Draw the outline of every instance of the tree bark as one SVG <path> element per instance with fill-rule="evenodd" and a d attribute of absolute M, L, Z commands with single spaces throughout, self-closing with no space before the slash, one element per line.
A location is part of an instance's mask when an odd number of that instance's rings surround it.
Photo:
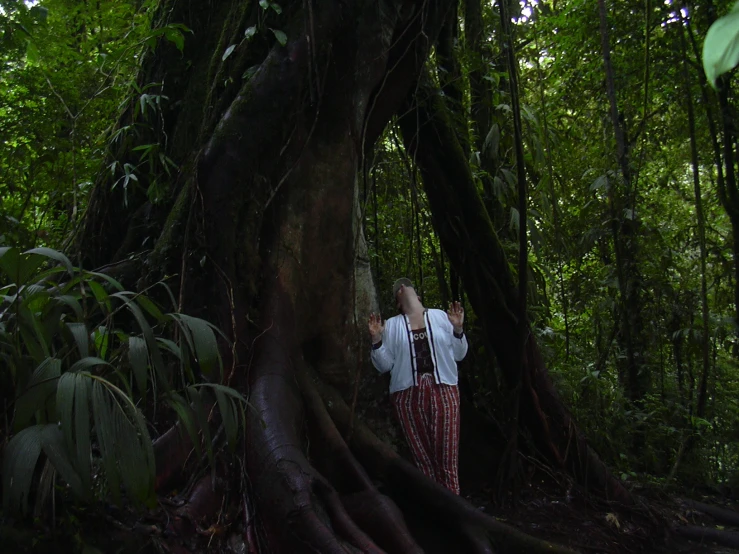
<path fill-rule="evenodd" d="M 691 90 L 690 74 L 688 70 L 687 50 L 685 36 L 685 30 L 680 26 L 680 40 L 682 57 L 683 75 L 687 108 L 691 153 L 691 161 L 693 177 L 695 204 L 700 255 L 701 281 L 701 312 L 702 326 L 701 349 L 703 366 L 700 380 L 696 413 L 702 419 L 705 415 L 707 396 L 707 386 L 710 369 L 709 350 L 709 314 L 706 272 L 706 261 L 707 255 L 706 251 L 705 222 L 701 191 L 698 152 L 696 137 L 695 118 Z"/>
<path fill-rule="evenodd" d="M 623 182 L 622 192 L 618 195 L 612 182 L 608 184 L 611 221 L 620 295 L 620 334 L 623 338 L 627 357 L 625 388 L 627 396 L 631 401 L 639 403 L 647 392 L 649 376 L 644 365 L 643 324 L 641 313 L 641 282 L 636 259 L 637 245 L 636 226 L 637 220 L 635 195 L 633 190 L 632 173 L 628 143 L 621 114 L 618 109 L 613 68 L 611 62 L 611 51 L 605 0 L 599 0 L 600 30 L 605 73 L 607 94 L 610 106 L 611 121 L 613 126 L 616 142 L 618 164 Z M 634 446 L 637 453 L 643 440 L 637 436 L 641 433 L 637 430 Z"/>

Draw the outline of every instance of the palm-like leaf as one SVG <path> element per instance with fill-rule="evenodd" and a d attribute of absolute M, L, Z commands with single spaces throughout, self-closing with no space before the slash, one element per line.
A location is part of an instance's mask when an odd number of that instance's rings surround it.
<path fill-rule="evenodd" d="M 44 248 L 23 253 L 13 248 L 0 248 L 0 270 L 15 282 L 0 289 L 0 360 L 8 369 L 17 390 L 13 421 L 16 433 L 6 447 L 3 462 L 3 501 L 6 508 L 26 510 L 32 483 L 42 452 L 46 458 L 36 499 L 44 504 L 58 475 L 83 500 L 92 497 L 93 468 L 100 467 L 109 491 L 120 502 L 122 485 L 130 498 L 146 504 L 152 499 L 155 473 L 153 448 L 143 414 L 132 401 L 134 383 L 147 407 L 147 389 L 152 388 L 155 411 L 158 387 L 163 387 L 167 403 L 175 412 L 200 452 L 203 442 L 211 465 L 214 459 L 204 386 L 215 394 L 229 442 L 234 447 L 247 401 L 233 389 L 216 384 L 198 384 L 190 364 L 196 362 L 204 374 L 214 374 L 217 367 L 223 370 L 215 333 L 224 334 L 206 321 L 179 313 L 165 314 L 146 296 L 125 291 L 119 282 L 103 274 L 75 270 L 64 254 Z M 187 396 L 174 391 L 164 355 L 183 365 L 182 385 Z M 135 334 L 116 326 L 116 316 L 122 309 L 131 312 L 139 329 Z M 162 334 L 177 328 L 180 340 L 176 342 Z M 161 283 L 174 305 L 175 299 L 165 283 Z M 49 260 L 62 266 L 44 266 Z M 93 464 L 97 455 L 101 464 Z"/>
<path fill-rule="evenodd" d="M 57 384 L 56 380 L 60 377 L 61 371 L 61 360 L 54 358 L 46 358 L 36 369 L 24 390 L 16 400 L 16 408 L 14 420 L 14 429 L 19 430 L 27 426 L 36 412 L 43 410 L 47 400 L 55 391 Z"/>

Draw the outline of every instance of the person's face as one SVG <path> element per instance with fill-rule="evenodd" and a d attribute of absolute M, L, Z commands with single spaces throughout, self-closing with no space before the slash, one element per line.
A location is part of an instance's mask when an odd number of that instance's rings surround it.
<path fill-rule="evenodd" d="M 398 311 L 402 313 L 402 300 L 405 298 L 411 298 L 418 295 L 417 294 L 412 286 L 401 285 L 398 290 L 396 294 L 396 307 Z"/>

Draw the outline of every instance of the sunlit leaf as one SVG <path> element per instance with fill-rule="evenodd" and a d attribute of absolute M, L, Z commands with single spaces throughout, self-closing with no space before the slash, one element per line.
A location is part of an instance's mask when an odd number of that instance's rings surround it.
<path fill-rule="evenodd" d="M 226 49 L 222 57 L 222 61 L 224 61 L 231 55 L 237 45 L 233 44 Z"/>
<path fill-rule="evenodd" d="M 707 80 L 716 89 L 718 77 L 734 68 L 739 62 L 739 2 L 736 2 L 730 13 L 714 21 L 707 33 L 703 46 L 703 65 Z"/>
<path fill-rule="evenodd" d="M 69 259 L 62 253 L 52 249 L 43 247 L 35 248 L 27 251 L 26 254 L 37 254 L 43 256 L 61 263 L 66 269 L 69 274 L 73 274 L 74 269 Z"/>

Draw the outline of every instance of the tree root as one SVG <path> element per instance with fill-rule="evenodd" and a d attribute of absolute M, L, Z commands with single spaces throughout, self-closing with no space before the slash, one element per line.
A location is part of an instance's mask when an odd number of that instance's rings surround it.
<path fill-rule="evenodd" d="M 459 551 L 478 553 L 504 552 L 551 553 L 573 553 L 570 549 L 537 539 L 507 525 L 503 524 L 479 511 L 463 499 L 428 478 L 379 439 L 362 423 L 355 421 L 349 445 L 354 453 L 373 476 L 387 484 L 390 494 L 402 507 L 419 513 L 427 524 L 450 530 L 452 540 L 459 547 L 460 543 L 466 546 Z M 311 381 L 324 401 L 329 414 L 338 427 L 344 431 L 348 430 L 350 410 L 337 391 L 313 377 Z"/>
<path fill-rule="evenodd" d="M 714 518 L 716 520 L 723 523 L 735 526 L 739 526 L 739 513 L 733 510 L 696 501 L 695 500 L 682 500 L 682 503 L 689 508 L 703 513 Z"/>
<path fill-rule="evenodd" d="M 314 428 L 313 436 L 320 441 L 315 450 L 324 454 L 314 461 L 324 474 L 329 475 L 334 486 L 345 493 L 342 499 L 343 506 L 360 527 L 370 534 L 385 551 L 399 554 L 423 552 L 413 539 L 404 521 L 403 515 L 392 500 L 379 492 L 350 450 L 331 418 L 306 368 L 302 365 L 297 375 L 310 421 Z"/>
<path fill-rule="evenodd" d="M 177 480 L 181 479 L 187 461 L 193 450 L 193 444 L 189 436 L 178 422 L 153 442 L 156 472 L 155 489 L 158 492 L 169 490 Z"/>
<path fill-rule="evenodd" d="M 739 548 L 739 532 L 714 529 L 699 526 L 689 525 L 678 525 L 671 528 L 674 533 L 690 540 L 698 542 L 713 542 L 719 545 L 734 548 Z"/>
<path fill-rule="evenodd" d="M 324 477 L 313 467 L 304 454 L 305 439 L 303 404 L 293 372 L 293 358 L 298 360 L 300 355 L 290 357 L 295 352 L 292 304 L 287 296 L 279 289 L 268 296 L 271 300 L 266 312 L 272 324 L 268 331 L 261 337 L 257 346 L 258 352 L 252 372 L 250 402 L 258 414 L 247 419 L 247 462 L 248 472 L 273 552 L 295 552 L 314 551 L 330 554 L 357 550 L 376 553 L 383 552 L 355 523 L 346 511 L 336 492 Z"/>

